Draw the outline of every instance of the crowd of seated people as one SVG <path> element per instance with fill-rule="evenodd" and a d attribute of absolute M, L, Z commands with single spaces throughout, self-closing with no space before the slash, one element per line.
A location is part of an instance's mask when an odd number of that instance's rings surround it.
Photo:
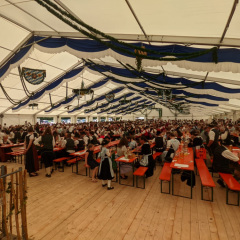
<path fill-rule="evenodd" d="M 124 155 L 126 151 L 139 147 L 141 158 L 138 165 L 145 166 L 149 166 L 151 169 L 147 176 L 153 175 L 152 154 L 149 143 L 155 143 L 155 151 L 163 153 L 158 161 L 163 162 L 171 162 L 181 142 L 187 140 L 188 146 L 196 149 L 205 147 L 209 154 L 207 165 L 211 165 L 210 159 L 213 159 L 213 170 L 220 172 L 233 173 L 235 177 L 238 181 L 240 177 L 239 164 L 235 163 L 240 160 L 238 157 L 228 150 L 227 146 L 239 146 L 240 120 L 234 122 L 230 119 L 220 119 L 211 121 L 207 120 L 164 120 L 153 119 L 145 121 L 141 120 L 131 121 L 105 122 L 98 122 L 70 124 L 60 123 L 49 125 L 37 123 L 33 128 L 33 142 L 39 154 L 44 150 L 42 140 L 47 141 L 46 131 L 53 136 L 48 141 L 53 138 L 52 143 L 45 144 L 45 148 L 52 148 L 56 146 L 63 148 L 63 152 L 57 153 L 57 157 L 66 156 L 76 151 L 87 149 L 92 152 L 92 146 L 96 146 L 116 139 L 121 139 L 116 150 L 116 157 L 120 155 Z M 1 126 L 0 139 L 0 144 L 15 143 L 25 142 L 29 126 L 9 126 L 5 125 Z M 126 179 L 130 169 L 128 165 L 121 169 L 120 177 Z M 222 186 L 225 184 L 219 179 L 218 183 Z M 49 177 L 52 172 L 48 171 L 47 176 Z"/>

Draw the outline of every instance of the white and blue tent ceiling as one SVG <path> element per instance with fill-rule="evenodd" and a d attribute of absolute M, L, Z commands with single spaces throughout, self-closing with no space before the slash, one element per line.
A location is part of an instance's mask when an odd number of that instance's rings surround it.
<path fill-rule="evenodd" d="M 150 59 L 142 59 L 142 65 L 145 72 L 141 75 L 136 69 L 135 60 L 133 56 L 90 39 L 85 36 L 53 15 L 33 0 L 0 0 L 0 25 L 2 33 L 0 39 L 0 81 L 7 94 L 16 104 L 9 102 L 1 89 L 0 92 L 0 113 L 27 114 L 45 114 L 58 115 L 65 114 L 74 115 L 83 114 L 90 109 L 89 114 L 104 112 L 115 114 L 123 114 L 139 110 L 142 103 L 154 106 L 155 103 L 166 105 L 158 96 L 158 89 L 173 89 L 173 94 L 178 97 L 174 101 L 187 103 L 193 114 L 208 114 L 228 112 L 234 110 L 240 110 L 240 18 L 240 7 L 238 1 L 222 0 L 172 1 L 136 0 L 116 1 L 106 0 L 76 1 L 72 0 L 64 1 L 60 0 L 50 1 L 81 20 L 99 30 L 116 38 L 140 47 L 144 45 L 146 49 L 161 52 L 187 54 L 206 51 L 203 55 L 183 60 L 170 59 L 169 54 L 161 55 L 165 60 L 158 61 Z M 46 77 L 40 85 L 33 85 L 25 82 L 27 90 L 32 94 L 31 98 L 27 97 L 19 77 L 18 66 L 46 70 Z M 71 91 L 76 88 L 80 88 L 82 79 L 86 87 L 91 87 L 94 91 L 93 99 L 89 96 L 78 99 Z M 105 93 L 115 93 L 115 102 L 108 103 L 105 98 Z M 132 102 L 126 106 L 120 106 L 118 100 L 127 97 Z M 38 109 L 29 109 L 29 103 L 38 103 Z M 217 60 L 215 55 L 217 50 Z"/>

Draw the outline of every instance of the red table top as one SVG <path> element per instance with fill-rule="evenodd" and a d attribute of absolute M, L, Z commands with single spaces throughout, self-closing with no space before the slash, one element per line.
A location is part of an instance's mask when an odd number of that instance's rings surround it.
<path fill-rule="evenodd" d="M 116 145 L 119 144 L 120 140 L 116 140 L 116 141 L 109 142 L 109 145 L 108 143 L 107 147 L 111 147 Z"/>
<path fill-rule="evenodd" d="M 78 157 L 82 156 L 85 156 L 86 150 L 80 150 L 82 151 L 78 151 L 70 154 L 72 156 L 80 156 Z M 94 154 L 98 153 L 99 151 L 100 153 L 100 144 L 99 146 L 95 146 L 94 149 Z"/>
<path fill-rule="evenodd" d="M 0 147 L 1 148 L 10 148 L 19 146 L 23 146 L 24 144 L 25 143 L 21 143 L 17 144 L 5 144 L 1 146 Z"/>
<path fill-rule="evenodd" d="M 117 157 L 119 158 L 115 159 L 115 161 L 120 162 L 130 163 L 134 162 L 137 158 L 137 157 L 132 158 L 128 160 L 121 159 L 121 158 L 125 158 L 125 156 L 120 156 L 122 157 Z"/>
<path fill-rule="evenodd" d="M 180 158 L 179 155 L 176 159 L 176 155 L 170 165 L 171 168 L 178 169 L 194 171 L 194 157 L 192 148 L 188 148 L 188 153 L 189 153 L 188 155 L 184 155 L 183 158 Z M 180 166 L 182 165 L 189 165 L 187 166 Z M 181 165 L 178 165 L 179 164 Z"/>
<path fill-rule="evenodd" d="M 59 151 L 61 151 L 65 148 L 56 147 L 54 148 L 53 149 L 54 152 Z"/>

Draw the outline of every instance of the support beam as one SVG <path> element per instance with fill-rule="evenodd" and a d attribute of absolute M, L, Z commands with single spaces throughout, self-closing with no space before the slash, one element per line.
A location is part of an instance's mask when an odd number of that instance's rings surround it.
<path fill-rule="evenodd" d="M 225 27 L 222 35 L 220 41 L 220 43 L 222 43 L 229 27 L 232 19 L 235 12 L 236 8 L 237 5 L 239 0 L 234 0 L 233 6 L 231 10 L 230 14 Z"/>
<path fill-rule="evenodd" d="M 14 20 L 9 18 L 9 17 L 6 16 L 1 13 L 0 12 L 0 17 L 1 17 L 10 22 L 16 25 L 29 32 L 32 33 L 33 30 L 30 29 L 16 21 L 14 21 Z"/>
<path fill-rule="evenodd" d="M 38 18 L 36 17 L 32 14 L 22 8 L 18 5 L 14 3 L 9 0 L 4 0 L 15 7 L 19 9 L 25 13 L 41 23 L 46 26 L 50 29 L 57 33 L 59 32 L 57 31 L 52 27 L 44 22 Z"/>
<path fill-rule="evenodd" d="M 144 35 L 147 40 L 148 40 L 149 44 L 151 44 L 145 31 L 141 23 L 136 14 L 129 1 L 127 0 L 124 1 L 127 3 L 127 4 L 131 12 L 140 28 Z"/>
<path fill-rule="evenodd" d="M 143 35 L 145 34 L 123 34 L 105 33 L 119 40 L 128 41 L 139 42 L 137 41 L 144 42 L 148 42 L 148 41 L 152 43 L 156 42 L 157 43 L 175 44 L 194 45 L 212 46 L 233 47 L 240 47 L 240 39 L 234 38 L 224 38 L 224 39 L 220 44 L 219 41 L 219 37 L 197 37 L 185 36 L 163 35 L 146 35 L 149 37 L 147 38 Z M 34 35 L 39 36 L 65 37 L 68 38 L 85 38 L 86 40 L 86 36 L 79 32 L 65 32 L 57 33 L 53 31 L 33 31 Z M 105 39 L 102 37 L 97 35 L 100 39 Z"/>

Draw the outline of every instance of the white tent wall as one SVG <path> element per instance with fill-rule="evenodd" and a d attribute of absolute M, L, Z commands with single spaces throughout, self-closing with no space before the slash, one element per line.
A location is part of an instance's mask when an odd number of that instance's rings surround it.
<path fill-rule="evenodd" d="M 6 126 L 15 125 L 13 126 L 18 125 L 24 125 L 25 123 L 25 121 L 30 122 L 32 124 L 34 124 L 34 115 L 29 115 L 11 114 L 7 115 L 6 113 L 2 119 L 2 124 L 6 123 L 8 125 Z"/>

